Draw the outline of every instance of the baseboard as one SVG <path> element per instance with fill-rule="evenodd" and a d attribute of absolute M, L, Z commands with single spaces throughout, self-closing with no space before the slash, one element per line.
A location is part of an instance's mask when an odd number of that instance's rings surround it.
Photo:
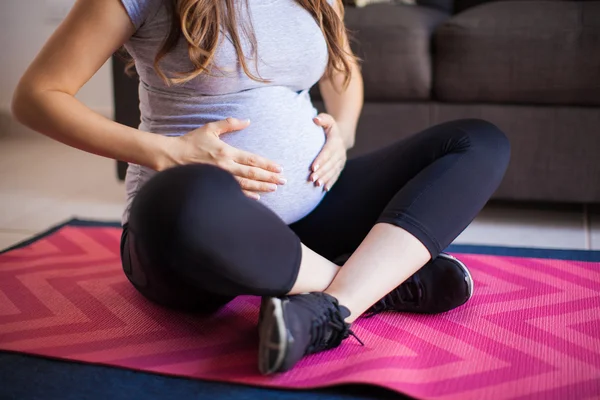
<path fill-rule="evenodd" d="M 20 137 L 34 137 L 40 134 L 24 126 L 15 119 L 8 108 L 0 108 L 0 138 L 11 137 L 11 138 Z M 112 120 L 114 117 L 114 112 L 112 107 L 103 107 L 101 108 L 94 108 L 93 111 Z"/>

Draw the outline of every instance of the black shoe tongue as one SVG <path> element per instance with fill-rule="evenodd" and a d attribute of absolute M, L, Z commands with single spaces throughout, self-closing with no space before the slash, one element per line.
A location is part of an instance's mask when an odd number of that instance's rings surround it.
<path fill-rule="evenodd" d="M 344 319 L 348 318 L 351 314 L 350 310 L 346 307 L 341 305 L 339 306 L 340 314 L 342 317 Z"/>

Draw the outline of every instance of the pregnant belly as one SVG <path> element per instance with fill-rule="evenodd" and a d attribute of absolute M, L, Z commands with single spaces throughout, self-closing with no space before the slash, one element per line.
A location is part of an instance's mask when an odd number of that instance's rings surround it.
<path fill-rule="evenodd" d="M 222 140 L 233 147 L 254 153 L 278 163 L 283 169 L 282 175 L 288 182 L 284 185 L 280 185 L 276 192 L 262 193 L 259 201 L 276 213 L 285 222 L 289 224 L 302 218 L 312 211 L 322 199 L 324 195 L 322 187 L 316 187 L 313 183 L 308 181 L 311 165 L 323 146 L 325 141 L 324 130 L 313 123 L 314 111 L 308 110 L 282 115 L 259 113 L 252 113 L 250 109 L 245 111 L 240 118 L 250 118 L 251 122 L 250 126 L 242 131 L 232 133 L 221 136 Z"/>
<path fill-rule="evenodd" d="M 283 167 L 282 175 L 288 182 L 284 185 L 280 185 L 276 192 L 262 193 L 259 201 L 278 215 L 285 223 L 290 224 L 304 217 L 316 207 L 324 196 L 323 187 L 316 187 L 308 179 L 312 163 L 324 145 L 325 137 L 323 130 L 312 121 L 316 112 L 306 91 L 298 93 L 286 88 L 276 87 L 270 87 L 221 96 L 211 96 L 180 98 L 157 97 L 159 93 L 142 92 L 140 99 L 143 119 L 140 128 L 155 133 L 171 135 L 181 135 L 209 122 L 232 117 L 251 120 L 249 127 L 241 131 L 224 134 L 220 137 L 224 142 L 236 148 L 251 152 L 274 161 Z"/>

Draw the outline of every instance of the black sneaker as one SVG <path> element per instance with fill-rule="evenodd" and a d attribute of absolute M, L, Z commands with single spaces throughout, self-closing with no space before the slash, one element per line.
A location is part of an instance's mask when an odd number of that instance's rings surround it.
<path fill-rule="evenodd" d="M 338 304 L 338 300 L 328 294 L 317 292 L 281 297 L 266 297 L 262 299 L 259 321 L 259 343 L 258 366 L 260 372 L 265 375 L 290 370 L 303 356 L 336 347 L 350 335 L 354 335 L 350 329 L 350 325 L 343 320 L 351 314 L 347 308 Z"/>
<path fill-rule="evenodd" d="M 429 262 L 404 282 L 389 293 L 367 310 L 366 315 L 373 315 L 386 311 L 432 314 L 447 312 L 464 304 L 471 298 L 473 291 L 473 280 L 467 267 L 459 260 L 452 256 L 441 252 L 438 257 Z"/>

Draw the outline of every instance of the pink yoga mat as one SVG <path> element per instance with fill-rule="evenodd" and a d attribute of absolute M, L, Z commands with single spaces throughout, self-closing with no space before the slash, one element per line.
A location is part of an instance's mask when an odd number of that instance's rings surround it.
<path fill-rule="evenodd" d="M 67 226 L 26 246 L 0 255 L 0 349 L 193 378 L 284 388 L 313 388 L 348 383 L 363 383 L 381 386 L 422 399 L 583 399 L 600 398 L 600 262 L 589 262 L 467 254 L 456 254 L 471 268 L 476 285 L 474 297 L 466 306 L 440 316 L 422 316 L 388 313 L 358 321 L 352 329 L 367 344 L 364 348 L 352 339 L 346 340 L 339 348 L 308 357 L 290 372 L 272 377 L 261 377 L 256 370 L 258 299 L 241 296 L 213 316 L 207 317 L 165 310 L 146 301 L 129 284 L 121 271 L 118 253 L 120 232 L 117 227 Z"/>

